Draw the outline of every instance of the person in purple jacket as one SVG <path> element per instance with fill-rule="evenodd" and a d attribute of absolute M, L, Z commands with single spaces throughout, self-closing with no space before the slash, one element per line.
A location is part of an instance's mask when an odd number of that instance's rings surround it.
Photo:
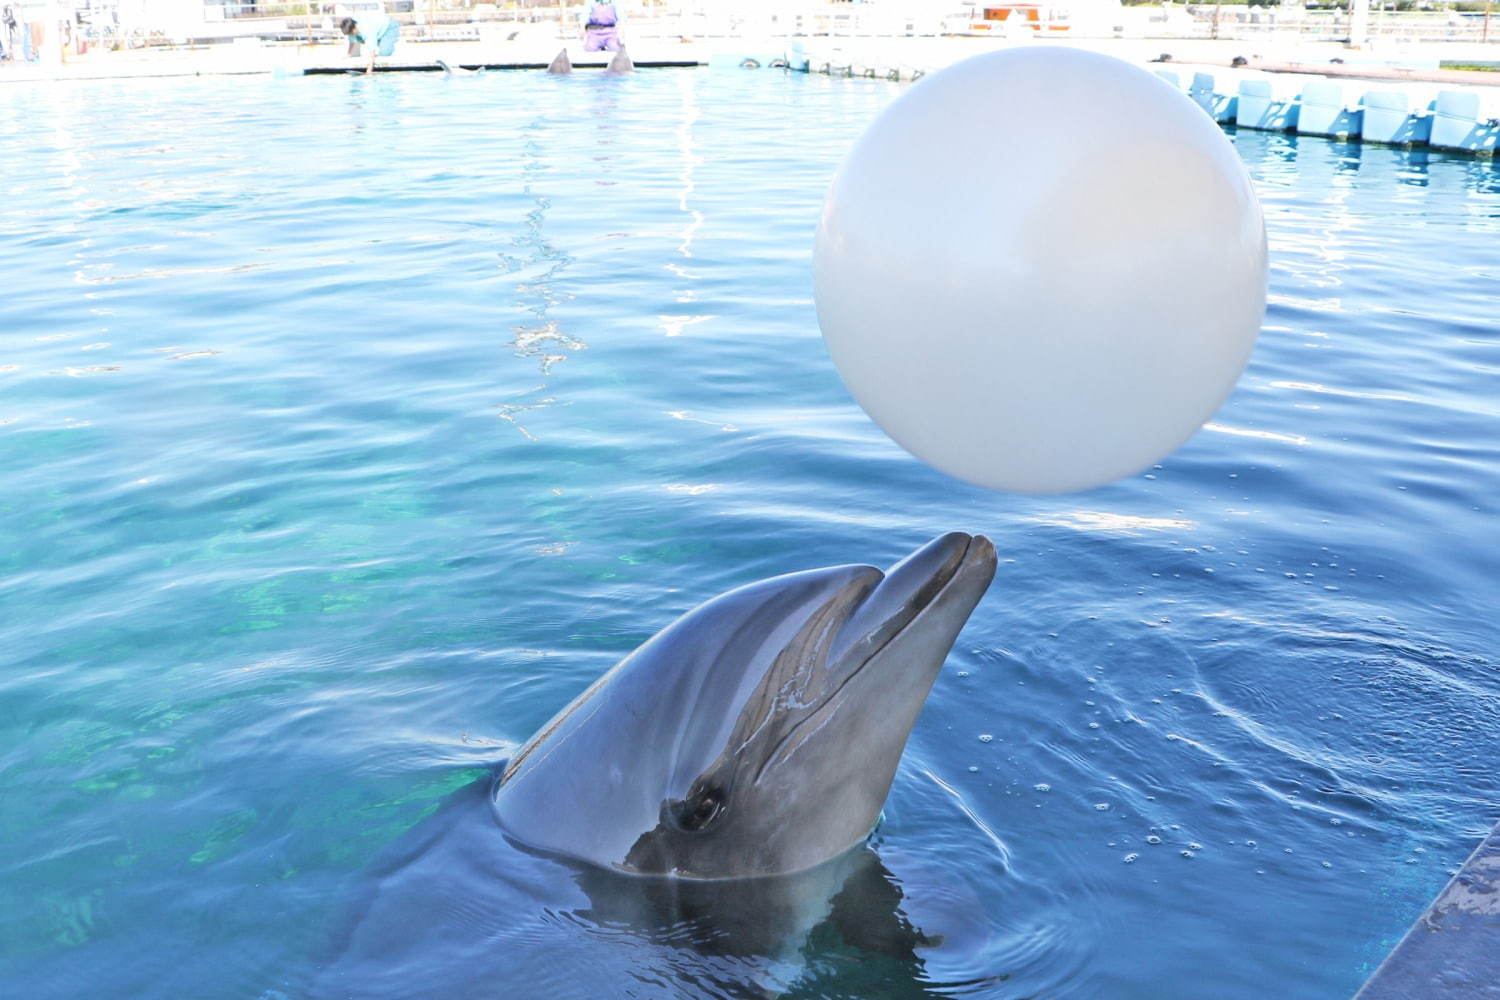
<path fill-rule="evenodd" d="M 583 26 L 585 52 L 611 51 L 616 52 L 621 49 L 620 31 L 624 18 L 614 2 L 591 2 L 586 8 L 581 18 Z"/>

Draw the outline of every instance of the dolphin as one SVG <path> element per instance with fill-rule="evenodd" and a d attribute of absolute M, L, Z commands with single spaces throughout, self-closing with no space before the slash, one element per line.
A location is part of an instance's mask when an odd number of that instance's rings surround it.
<path fill-rule="evenodd" d="M 444 60 L 437 58 L 436 63 L 446 77 L 476 75 L 476 71 L 460 67 L 456 67 L 452 66 Z"/>
<path fill-rule="evenodd" d="M 634 72 L 634 64 L 623 46 L 613 54 L 606 67 L 605 72 L 618 75 Z"/>
<path fill-rule="evenodd" d="M 996 550 L 985 537 L 950 532 L 916 551 L 885 573 L 871 566 L 845 566 L 790 574 L 736 589 L 689 612 L 618 664 L 544 726 L 515 756 L 496 783 L 492 805 L 500 827 L 521 843 L 615 871 L 705 880 L 780 875 L 816 867 L 861 844 L 876 824 L 915 721 L 953 643 L 994 576 Z"/>
<path fill-rule="evenodd" d="M 864 564 L 788 574 L 734 589 L 691 610 L 630 654 L 558 713 L 490 776 L 476 780 L 389 849 L 350 906 L 307 992 L 315 997 L 471 995 L 504 981 L 513 995 L 547 997 L 767 996 L 820 975 L 873 963 L 887 970 L 886 997 L 925 996 L 925 950 L 988 923 L 978 911 L 934 937 L 908 917 L 910 880 L 893 876 L 871 840 L 913 726 L 950 650 L 995 575 L 996 550 L 985 537 L 950 532 L 915 551 L 886 572 Z M 823 957 L 843 965 L 808 967 L 803 951 L 812 940 L 843 942 Z"/>
<path fill-rule="evenodd" d="M 572 65 L 566 47 L 558 53 L 547 67 L 546 72 L 555 75 L 565 75 L 572 72 Z"/>

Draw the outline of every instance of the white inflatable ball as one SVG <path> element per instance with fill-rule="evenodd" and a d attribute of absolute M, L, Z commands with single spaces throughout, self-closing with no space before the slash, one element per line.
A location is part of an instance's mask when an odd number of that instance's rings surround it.
<path fill-rule="evenodd" d="M 985 487 L 1032 493 L 1080 491 L 1138 472 L 1173 451 L 1221 406 L 1247 362 L 1263 317 L 1266 293 L 1266 241 L 1262 215 L 1245 169 L 1226 137 L 1199 106 L 1155 75 L 1114 58 L 1074 49 L 1029 46 L 979 55 L 921 80 L 884 110 L 849 151 L 827 195 L 815 242 L 814 279 L 819 322 L 834 363 L 858 404 L 901 446 L 942 471 Z"/>

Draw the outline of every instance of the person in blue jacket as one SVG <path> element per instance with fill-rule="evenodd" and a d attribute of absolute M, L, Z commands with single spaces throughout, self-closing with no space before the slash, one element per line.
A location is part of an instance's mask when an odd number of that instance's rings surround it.
<path fill-rule="evenodd" d="M 349 39 L 349 56 L 356 53 L 356 45 L 364 45 L 366 54 L 365 73 L 372 72 L 376 56 L 391 56 L 399 38 L 399 24 L 387 15 L 380 12 L 362 12 L 357 19 L 353 17 L 344 17 L 339 24 L 340 32 Z"/>

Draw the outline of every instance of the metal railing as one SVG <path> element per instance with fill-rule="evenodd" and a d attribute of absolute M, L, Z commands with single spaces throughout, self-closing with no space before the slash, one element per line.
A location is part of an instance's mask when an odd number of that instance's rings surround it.
<path fill-rule="evenodd" d="M 1325 10 L 1283 11 L 1275 7 L 1258 8 L 1204 4 L 1187 7 L 1194 19 L 1193 37 L 1258 38 L 1273 34 L 1296 35 L 1305 40 L 1337 41 L 1351 37 L 1350 17 L 1347 11 Z M 1370 10 L 1366 26 L 1368 37 L 1396 41 L 1500 42 L 1500 13 L 1491 19 L 1483 12 L 1431 11 L 1392 11 L 1375 7 Z"/>

